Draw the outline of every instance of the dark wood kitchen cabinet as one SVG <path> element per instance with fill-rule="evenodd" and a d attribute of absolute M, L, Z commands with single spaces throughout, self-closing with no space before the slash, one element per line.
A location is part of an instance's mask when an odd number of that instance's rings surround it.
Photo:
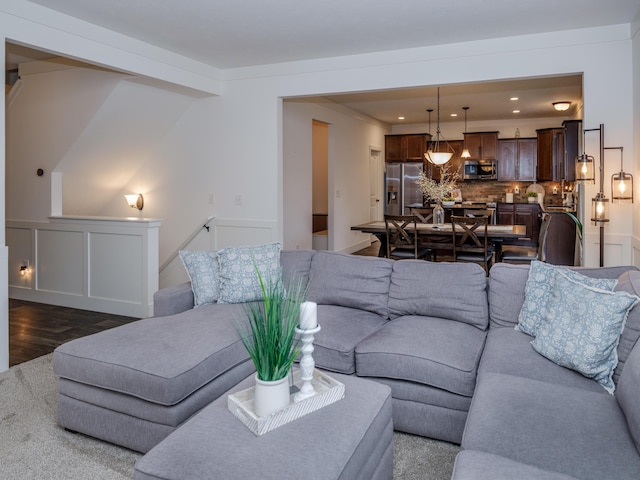
<path fill-rule="evenodd" d="M 537 130 L 538 138 L 538 173 L 537 178 L 541 181 L 559 181 L 563 180 L 571 182 L 575 181 L 575 167 L 576 157 L 580 154 L 582 126 L 581 120 L 568 120 L 563 122 L 562 128 L 550 128 Z"/>
<path fill-rule="evenodd" d="M 498 146 L 498 131 L 494 132 L 487 132 L 465 133 L 464 138 L 467 148 L 470 154 L 470 159 L 476 160 L 483 159 L 489 159 L 491 160 L 496 159 Z"/>
<path fill-rule="evenodd" d="M 537 138 L 514 138 L 512 139 L 501 139 L 498 142 L 497 165 L 498 181 L 534 181 L 536 176 Z"/>
<path fill-rule="evenodd" d="M 385 162 L 392 162 L 424 161 L 424 155 L 427 150 L 427 143 L 429 139 L 429 134 L 406 134 L 402 135 L 385 135 Z"/>
<path fill-rule="evenodd" d="M 538 166 L 537 179 L 540 181 L 561 181 L 565 174 L 564 128 L 547 128 L 537 130 L 537 148 L 538 156 L 537 160 Z"/>
<path fill-rule="evenodd" d="M 497 223 L 511 225 L 526 225 L 526 237 L 522 240 L 519 239 L 517 243 L 523 245 L 536 245 L 538 239 L 540 224 L 542 210 L 538 203 L 531 204 L 507 203 L 497 203 Z"/>

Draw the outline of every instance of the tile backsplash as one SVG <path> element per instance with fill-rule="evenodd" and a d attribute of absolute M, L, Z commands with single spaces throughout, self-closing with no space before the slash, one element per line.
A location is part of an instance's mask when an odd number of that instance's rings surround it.
<path fill-rule="evenodd" d="M 526 188 L 534 182 L 520 182 L 512 181 L 506 182 L 482 180 L 467 180 L 458 182 L 457 186 L 461 189 L 463 201 L 492 202 L 505 202 L 506 192 L 514 192 L 514 187 L 518 186 L 520 190 L 519 194 L 514 194 L 513 203 L 523 203 L 527 201 L 526 196 Z M 561 182 L 536 182 L 545 189 L 545 196 L 544 201 L 545 205 L 562 205 L 561 186 Z M 556 186 L 558 194 L 553 195 L 553 190 Z"/>

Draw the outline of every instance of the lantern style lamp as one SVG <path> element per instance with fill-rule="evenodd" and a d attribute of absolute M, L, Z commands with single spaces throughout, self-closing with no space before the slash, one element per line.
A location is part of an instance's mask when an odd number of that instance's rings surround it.
<path fill-rule="evenodd" d="M 590 156 L 584 153 L 576 158 L 575 175 L 576 182 L 589 183 L 595 183 L 595 161 L 593 156 Z"/>
<path fill-rule="evenodd" d="M 592 211 L 591 220 L 595 226 L 604 227 L 609 221 L 608 215 L 609 205 L 609 201 L 602 192 L 598 192 L 592 200 Z"/>
<path fill-rule="evenodd" d="M 611 180 L 612 203 L 623 203 L 628 202 L 633 203 L 633 176 L 630 174 L 623 171 L 623 147 L 606 147 L 604 148 L 620 150 L 620 172 L 612 175 Z"/>

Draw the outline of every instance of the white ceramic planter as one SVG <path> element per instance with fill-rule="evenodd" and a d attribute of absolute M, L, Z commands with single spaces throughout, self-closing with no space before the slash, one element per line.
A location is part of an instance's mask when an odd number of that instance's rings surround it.
<path fill-rule="evenodd" d="M 274 381 L 261 381 L 256 373 L 255 378 L 254 401 L 254 411 L 257 416 L 262 417 L 283 409 L 289 405 L 290 398 L 289 383 L 289 375 L 285 376 L 283 379 Z"/>

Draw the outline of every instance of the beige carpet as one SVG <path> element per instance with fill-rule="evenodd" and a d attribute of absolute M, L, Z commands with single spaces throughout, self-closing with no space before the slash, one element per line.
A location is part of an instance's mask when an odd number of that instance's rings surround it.
<path fill-rule="evenodd" d="M 109 480 L 132 479 L 135 461 L 141 454 L 78 434 L 70 433 L 57 426 L 55 421 L 56 401 L 55 377 L 52 372 L 51 355 L 47 355 L 13 367 L 9 371 L 0 373 L 0 478 L 7 480 L 49 479 L 54 480 Z M 394 439 L 394 479 L 411 480 L 444 480 L 450 478 L 454 459 L 460 447 L 446 443 L 396 432 Z"/>

